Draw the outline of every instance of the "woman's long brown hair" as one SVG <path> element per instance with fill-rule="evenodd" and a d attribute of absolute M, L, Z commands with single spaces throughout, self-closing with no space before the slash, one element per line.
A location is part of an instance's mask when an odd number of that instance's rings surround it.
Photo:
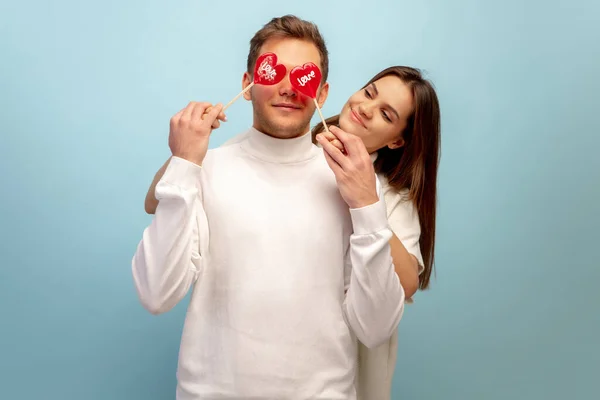
<path fill-rule="evenodd" d="M 413 203 L 418 212 L 421 230 L 421 235 L 419 241 L 424 263 L 424 270 L 419 277 L 419 289 L 428 289 L 434 265 L 437 195 L 437 174 L 440 157 L 440 110 L 439 103 L 435 90 L 430 82 L 424 78 L 418 69 L 402 66 L 394 66 L 385 69 L 373 77 L 363 88 L 385 76 L 392 75 L 398 77 L 412 90 L 414 109 L 402 134 L 405 143 L 403 147 L 391 149 L 387 146 L 378 150 L 378 155 L 374 165 L 376 172 L 384 175 L 388 180 L 391 187 L 398 191 L 405 189 L 409 189 L 409 198 Z M 317 134 L 323 131 L 323 124 L 319 123 L 312 129 L 313 143 Z M 327 125 L 339 126 L 339 114 L 326 120 Z"/>

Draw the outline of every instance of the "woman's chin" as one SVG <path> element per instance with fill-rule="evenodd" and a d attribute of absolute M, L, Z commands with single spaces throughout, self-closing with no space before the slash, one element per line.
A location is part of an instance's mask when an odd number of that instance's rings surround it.
<path fill-rule="evenodd" d="M 356 127 L 352 122 L 352 121 L 347 120 L 346 118 L 340 117 L 339 124 L 339 128 L 348 133 L 356 135 L 358 133 Z"/>

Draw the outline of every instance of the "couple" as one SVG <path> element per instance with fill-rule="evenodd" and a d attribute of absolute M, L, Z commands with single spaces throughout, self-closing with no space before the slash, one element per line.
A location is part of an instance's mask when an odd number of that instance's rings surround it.
<path fill-rule="evenodd" d="M 381 72 L 349 99 L 338 116 L 326 120 L 332 134 L 324 134 L 321 123 L 310 132 L 310 121 L 316 109 L 312 100 L 295 92 L 287 78 L 274 86 L 256 85 L 244 95 L 253 105 L 253 127 L 220 148 L 208 150 L 209 134 L 225 120 L 221 104 L 191 103 L 171 119 L 169 142 L 172 156 L 158 173 L 146 199 L 146 211 L 156 215 L 144 231 L 131 265 L 137 293 L 144 307 L 154 314 L 167 312 L 192 290 L 182 336 L 178 369 L 177 399 L 389 399 L 396 354 L 397 328 L 407 299 L 428 285 L 433 261 L 436 185 L 439 145 L 439 105 L 434 91 L 415 69 L 394 66 Z M 272 51 L 288 71 L 309 61 L 317 64 L 323 73 L 317 100 L 321 107 L 327 98 L 328 52 L 316 25 L 291 16 L 271 19 L 252 39 L 242 86 L 250 85 L 257 56 Z"/>

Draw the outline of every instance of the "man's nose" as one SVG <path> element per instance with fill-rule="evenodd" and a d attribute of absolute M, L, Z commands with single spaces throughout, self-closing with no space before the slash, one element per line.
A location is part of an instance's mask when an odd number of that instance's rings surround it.
<path fill-rule="evenodd" d="M 297 96 L 297 92 L 293 87 L 290 82 L 289 78 L 285 78 L 281 83 L 279 89 L 279 95 L 289 97 L 293 97 Z"/>

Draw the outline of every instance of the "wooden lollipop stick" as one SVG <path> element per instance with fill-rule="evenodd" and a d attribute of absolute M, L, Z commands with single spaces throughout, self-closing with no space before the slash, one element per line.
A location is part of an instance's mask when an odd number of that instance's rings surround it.
<path fill-rule="evenodd" d="M 254 82 L 253 82 L 248 86 L 231 100 L 228 104 L 223 107 L 222 112 L 223 112 L 237 100 L 241 96 L 249 90 L 254 84 Z M 209 106 L 204 112 L 204 114 L 208 114 L 212 109 L 212 106 Z"/>
<path fill-rule="evenodd" d="M 277 64 L 277 56 L 273 53 L 269 52 L 261 55 L 257 58 L 254 69 L 254 79 L 250 84 L 222 108 L 222 113 L 244 94 L 252 88 L 255 84 L 268 85 L 274 85 L 280 82 L 286 76 L 286 67 L 281 64 Z M 205 110 L 205 114 L 209 112 L 213 107 L 209 107 Z"/>
<path fill-rule="evenodd" d="M 320 108 L 316 99 L 317 98 L 313 98 L 315 105 L 322 121 L 324 128 L 327 133 L 330 133 Z"/>
<path fill-rule="evenodd" d="M 321 111 L 316 100 L 317 99 L 313 99 L 322 121 L 323 125 L 324 128 L 326 133 L 330 134 L 330 137 L 327 137 L 328 140 L 344 154 L 347 154 L 345 149 L 342 143 L 337 139 L 336 140 L 334 135 L 333 138 L 335 139 L 331 139 L 331 135 Z"/>
<path fill-rule="evenodd" d="M 249 85 L 242 91 L 231 100 L 228 104 L 224 106 L 222 110 L 223 112 L 230 106 L 240 97 L 248 91 L 255 83 L 253 82 Z"/>

